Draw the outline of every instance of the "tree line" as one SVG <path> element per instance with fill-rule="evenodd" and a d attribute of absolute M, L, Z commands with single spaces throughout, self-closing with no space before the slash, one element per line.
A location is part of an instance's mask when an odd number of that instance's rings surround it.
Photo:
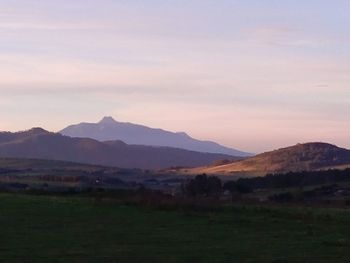
<path fill-rule="evenodd" d="M 242 178 L 234 181 L 232 180 L 223 182 L 218 176 L 208 176 L 205 174 L 199 175 L 185 182 L 182 186 L 182 191 L 184 195 L 192 197 L 219 197 L 225 190 L 233 194 L 244 194 L 252 192 L 258 189 L 290 188 L 326 184 L 331 184 L 350 181 L 350 169 L 340 170 L 334 170 L 293 172 L 276 174 L 268 174 L 264 177 Z"/>
<path fill-rule="evenodd" d="M 248 185 L 239 181 L 228 181 L 223 183 L 219 177 L 215 176 L 208 176 L 205 174 L 201 174 L 203 175 L 198 175 L 194 178 L 188 181 L 182 185 L 182 191 L 186 196 L 195 197 L 211 197 L 218 198 L 224 191 L 228 191 L 232 194 L 236 193 L 241 194 L 252 192 Z"/>
<path fill-rule="evenodd" d="M 331 184 L 341 182 L 345 182 L 350 181 L 350 169 L 341 170 L 335 169 L 329 169 L 331 170 L 317 171 L 312 171 L 292 172 L 276 174 L 268 174 L 264 177 L 244 178 L 239 179 L 238 182 L 248 185 L 252 189 L 262 189 L 279 188 L 302 187 L 315 185 L 322 184 Z"/>

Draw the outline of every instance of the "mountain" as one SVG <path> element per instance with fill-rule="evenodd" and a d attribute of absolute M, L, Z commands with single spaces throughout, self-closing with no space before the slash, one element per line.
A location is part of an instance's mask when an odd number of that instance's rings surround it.
<path fill-rule="evenodd" d="M 202 153 L 180 149 L 167 147 L 158 147 L 134 145 L 128 145 L 121 141 L 113 141 L 101 142 L 93 139 L 85 138 L 73 138 L 59 134 L 46 131 L 40 128 L 35 128 L 28 131 L 15 133 L 4 132 L 0 133 L 0 157 L 15 158 L 27 158 L 34 159 L 57 160 L 89 164 L 110 166 L 124 168 L 157 169 L 162 169 L 177 166 L 191 167 L 205 165 L 223 159 L 234 159 L 234 157 L 226 155 L 218 154 Z"/>
<path fill-rule="evenodd" d="M 257 155 L 253 157 L 228 163 L 185 170 L 182 172 L 193 174 L 205 173 L 212 174 L 220 174 L 243 175 L 251 176 L 254 175 L 264 175 L 268 173 L 280 173 L 292 171 L 305 171 L 318 170 L 332 168 L 343 168 L 350 167 L 350 150 L 337 147 L 337 146 L 325 143 L 305 143 Z"/>
<path fill-rule="evenodd" d="M 112 117 L 104 117 L 99 123 L 82 123 L 75 125 L 71 125 L 59 132 L 62 134 L 70 137 L 87 138 L 91 138 L 99 141 L 120 140 L 128 144 L 155 146 L 162 146 L 179 148 L 199 152 L 217 153 L 243 157 L 251 156 L 251 154 L 226 147 L 210 141 L 203 141 L 197 140 L 182 132 L 176 133 L 167 131 L 160 129 L 155 129 L 140 125 L 115 121 Z"/>

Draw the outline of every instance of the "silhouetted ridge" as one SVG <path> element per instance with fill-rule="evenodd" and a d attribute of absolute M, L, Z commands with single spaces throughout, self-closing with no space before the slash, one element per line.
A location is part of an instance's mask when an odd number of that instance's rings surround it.
<path fill-rule="evenodd" d="M 0 144 L 5 143 L 21 140 L 32 137 L 41 135 L 50 134 L 49 132 L 41 128 L 32 128 L 32 129 L 24 131 L 17 132 L 13 133 L 9 132 L 0 132 Z"/>
<path fill-rule="evenodd" d="M 250 154 L 230 148 L 220 145 L 217 143 L 209 141 L 202 141 L 192 138 L 184 132 L 172 132 L 159 129 L 151 128 L 141 125 L 123 122 L 119 122 L 110 117 L 105 117 L 97 123 L 82 123 L 69 126 L 61 131 L 60 133 L 67 136 L 79 138 L 91 138 L 100 141 L 120 140 L 128 144 L 136 145 L 159 146 L 179 148 L 192 151 L 225 154 L 233 156 L 252 156 Z"/>
<path fill-rule="evenodd" d="M 102 142 L 108 145 L 114 146 L 125 147 L 128 145 L 122 141 L 118 140 L 114 141 L 108 141 Z"/>
<path fill-rule="evenodd" d="M 26 133 L 32 135 L 45 134 L 49 134 L 50 132 L 45 130 L 45 129 L 39 127 L 35 127 L 27 131 L 19 132 L 22 133 Z"/>
<path fill-rule="evenodd" d="M 0 157 L 13 158 L 23 158 L 36 159 L 55 160 L 117 167 L 124 168 L 157 169 L 163 169 L 174 166 L 191 167 L 205 165 L 221 159 L 234 158 L 227 155 L 217 154 L 209 154 L 166 147 L 156 147 L 136 145 L 129 145 L 121 141 L 112 141 L 102 142 L 89 138 L 73 138 L 56 133 L 51 133 L 39 128 L 35 128 L 28 131 L 16 133 L 0 133 Z"/>

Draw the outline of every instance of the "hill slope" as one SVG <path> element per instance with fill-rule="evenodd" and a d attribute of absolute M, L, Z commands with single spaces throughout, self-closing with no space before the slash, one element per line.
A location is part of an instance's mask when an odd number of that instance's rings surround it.
<path fill-rule="evenodd" d="M 78 171 L 91 172 L 103 170 L 115 171 L 119 171 L 130 170 L 125 169 L 121 169 L 112 167 L 108 167 L 96 165 L 84 164 L 64 161 L 54 160 L 32 159 L 8 158 L 0 157 L 0 169 L 21 170 L 37 170 L 52 171 L 61 170 Z"/>
<path fill-rule="evenodd" d="M 124 141 L 126 143 L 130 144 L 154 146 L 162 146 L 179 148 L 193 151 L 225 154 L 235 156 L 250 156 L 250 154 L 226 147 L 220 145 L 214 142 L 197 140 L 189 136 L 185 133 L 175 133 L 159 129 L 150 128 L 145 126 L 129 123 L 117 122 L 111 117 L 104 117 L 99 123 L 81 123 L 76 125 L 72 125 L 60 131 L 61 134 L 72 137 L 87 138 L 91 138 L 99 141 L 118 140 Z"/>
<path fill-rule="evenodd" d="M 232 162 L 227 164 L 195 168 L 184 171 L 184 172 L 192 174 L 204 173 L 215 174 L 229 174 L 252 175 L 264 175 L 267 173 L 295 171 L 307 171 L 331 168 L 345 168 L 350 166 L 350 150 L 344 149 L 330 144 L 322 143 L 305 143 L 265 153 L 246 159 Z"/>
<path fill-rule="evenodd" d="M 128 145 L 120 141 L 100 142 L 92 139 L 84 138 L 73 138 L 54 133 L 51 133 L 39 128 L 35 128 L 25 132 L 13 133 L 0 133 L 0 157 L 41 159 L 66 161 L 98 165 L 112 166 L 116 167 L 125 168 L 156 169 L 162 169 L 174 166 L 182 166 L 191 167 L 205 165 L 221 159 L 234 159 L 234 157 L 225 155 L 217 154 L 202 153 L 167 147 L 157 147 L 133 145 Z"/>

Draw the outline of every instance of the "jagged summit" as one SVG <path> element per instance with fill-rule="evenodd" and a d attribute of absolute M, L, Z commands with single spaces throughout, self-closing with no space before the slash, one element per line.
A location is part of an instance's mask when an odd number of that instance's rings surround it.
<path fill-rule="evenodd" d="M 118 123 L 113 117 L 109 116 L 104 116 L 106 117 L 103 117 L 99 123 L 102 124 L 113 124 Z"/>

